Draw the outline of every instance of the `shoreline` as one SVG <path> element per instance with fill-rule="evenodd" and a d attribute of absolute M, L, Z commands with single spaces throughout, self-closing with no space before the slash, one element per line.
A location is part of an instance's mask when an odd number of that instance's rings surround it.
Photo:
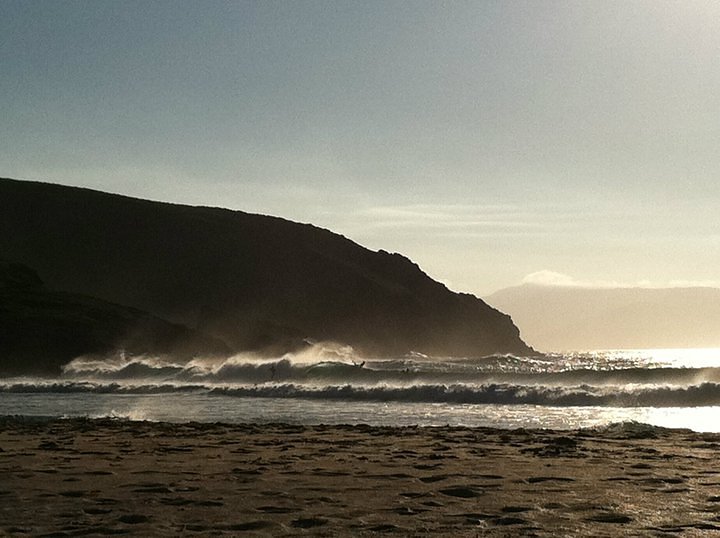
<path fill-rule="evenodd" d="M 379 427 L 363 425 L 333 425 L 165 423 L 114 419 L 44 419 L 0 416 L 0 534 L 64 536 L 122 534 L 141 536 L 216 535 L 354 536 L 395 535 L 466 536 L 665 536 L 683 532 L 695 536 L 720 531 L 720 472 L 716 465 L 720 435 L 624 423 L 584 430 L 541 430 L 456 427 Z"/>
<path fill-rule="evenodd" d="M 570 428 L 516 427 L 507 428 L 494 426 L 453 425 L 449 424 L 435 425 L 394 425 L 359 423 L 328 423 L 316 422 L 304 424 L 282 421 L 211 421 L 193 420 L 179 421 L 171 420 L 139 419 L 122 416 L 77 416 L 0 414 L 0 434 L 4 429 L 25 426 L 39 426 L 57 423 L 62 424 L 66 423 L 69 427 L 90 426 L 100 427 L 130 425 L 151 426 L 155 425 L 167 430 L 176 427 L 186 427 L 202 429 L 211 428 L 253 428 L 264 427 L 321 429 L 334 428 L 344 430 L 356 428 L 360 430 L 467 430 L 487 432 L 519 432 L 540 434 L 542 433 L 564 435 L 597 436 L 610 435 L 631 438 L 650 438 L 664 435 L 683 434 L 703 436 L 716 436 L 720 441 L 720 432 L 706 432 L 683 428 L 666 427 L 632 420 L 615 422 L 596 426 Z"/>

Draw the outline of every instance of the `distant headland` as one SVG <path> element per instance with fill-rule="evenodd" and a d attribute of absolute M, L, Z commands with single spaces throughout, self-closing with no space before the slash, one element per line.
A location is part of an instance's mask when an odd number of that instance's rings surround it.
<path fill-rule="evenodd" d="M 554 351 L 607 349 L 680 348 L 720 348 L 720 289 L 708 287 L 647 288 L 631 287 L 602 288 L 526 284 L 501 290 L 485 298 L 491 304 L 510 314 L 522 328 L 522 338 L 541 351 Z"/>

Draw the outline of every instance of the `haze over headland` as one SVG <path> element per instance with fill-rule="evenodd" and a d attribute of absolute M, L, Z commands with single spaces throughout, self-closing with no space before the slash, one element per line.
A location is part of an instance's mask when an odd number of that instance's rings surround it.
<path fill-rule="evenodd" d="M 485 298 L 488 303 L 509 314 L 521 328 L 522 337 L 531 345 L 542 351 L 563 351 L 604 349 L 681 348 L 709 348 L 720 347 L 720 288 L 712 282 L 698 283 L 677 282 L 673 287 L 656 288 L 646 285 L 626 285 L 609 282 L 579 282 L 566 275 L 548 272 L 530 275 L 522 285 L 505 288 Z"/>
<path fill-rule="evenodd" d="M 332 229 L 372 249 L 402 252 L 453 289 L 484 295 L 516 284 L 533 271 L 556 270 L 586 281 L 648 282 L 657 287 L 676 281 L 718 281 L 720 206 L 720 134 L 716 125 L 720 103 L 720 7 L 711 1 L 563 2 L 239 2 L 5 1 L 0 4 L 0 107 L 4 124 L 0 136 L 0 175 L 78 185 L 145 198 L 279 215 Z"/>

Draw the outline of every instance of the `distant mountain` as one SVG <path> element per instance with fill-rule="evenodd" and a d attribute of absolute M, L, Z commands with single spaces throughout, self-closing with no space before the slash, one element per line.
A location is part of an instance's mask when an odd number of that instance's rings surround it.
<path fill-rule="evenodd" d="M 656 289 L 634 288 L 599 288 L 561 287 L 528 284 L 499 291 L 486 298 L 487 302 L 510 314 L 520 327 L 523 339 L 541 351 L 636 348 L 720 347 L 720 288 L 672 288 Z"/>
<path fill-rule="evenodd" d="M 339 235 L 323 229 L 278 218 L 216 208 L 194 207 L 149 201 L 77 188 L 34 182 L 0 179 L 0 256 L 33 267 L 49 288 L 87 295 L 142 310 L 170 321 L 187 325 L 226 342 L 234 350 L 250 349 L 276 353 L 296 348 L 308 340 L 347 343 L 365 355 L 389 356 L 415 351 L 433 355 L 478 356 L 497 352 L 523 354 L 533 352 L 522 341 L 511 319 L 472 295 L 454 293 L 429 277 L 403 255 L 371 251 Z"/>
<path fill-rule="evenodd" d="M 131 354 L 153 353 L 188 359 L 197 353 L 228 355 L 229 350 L 224 344 L 180 325 L 172 324 L 136 309 L 124 307 L 82 295 L 48 290 L 34 271 L 22 265 L 0 260 L 0 375 L 33 374 L 59 374 L 61 366 L 80 355 L 113 353 L 122 349 Z"/>

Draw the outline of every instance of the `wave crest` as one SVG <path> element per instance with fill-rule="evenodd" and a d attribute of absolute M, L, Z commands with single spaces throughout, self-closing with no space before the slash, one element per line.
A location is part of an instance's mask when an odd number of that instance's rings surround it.
<path fill-rule="evenodd" d="M 156 394 L 175 392 L 203 392 L 211 395 L 236 397 L 331 400 L 346 401 L 521 405 L 572 407 L 576 406 L 621 407 L 680 407 L 720 405 L 720 383 L 705 383 L 684 387 L 661 386 L 657 387 L 596 387 L 585 385 L 570 387 L 559 387 L 494 384 L 471 386 L 460 384 L 447 385 L 369 386 L 357 386 L 349 384 L 320 386 L 313 386 L 290 383 L 277 383 L 253 385 L 179 384 L 160 383 L 156 384 L 139 384 L 61 381 L 48 382 L 17 382 L 0 384 L 0 392 L 15 393 L 71 393 Z"/>

